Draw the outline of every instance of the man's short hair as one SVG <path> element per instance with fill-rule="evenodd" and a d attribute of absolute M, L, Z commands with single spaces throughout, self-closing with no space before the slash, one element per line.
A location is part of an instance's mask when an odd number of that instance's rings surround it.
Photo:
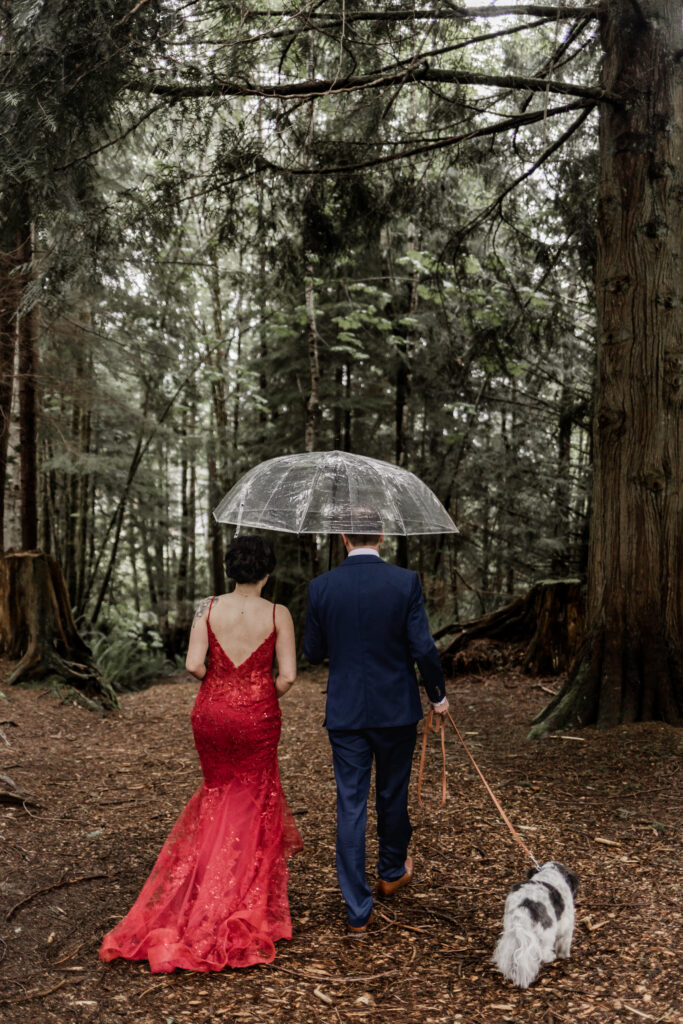
<path fill-rule="evenodd" d="M 352 547 L 375 546 L 380 542 L 381 534 L 353 534 L 347 533 L 346 536 Z"/>
<path fill-rule="evenodd" d="M 374 509 L 367 507 L 355 507 L 352 516 L 356 533 L 345 532 L 348 539 L 352 546 L 356 547 L 365 546 L 373 546 L 379 543 L 383 532 L 383 525 L 379 513 Z"/>

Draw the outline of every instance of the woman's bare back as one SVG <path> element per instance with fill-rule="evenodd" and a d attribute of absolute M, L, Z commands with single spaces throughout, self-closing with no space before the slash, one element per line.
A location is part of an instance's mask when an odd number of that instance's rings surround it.
<path fill-rule="evenodd" d="M 208 621 L 217 640 L 224 651 L 237 668 L 256 650 L 261 646 L 274 630 L 274 604 L 260 597 L 254 596 L 246 597 L 237 593 L 218 595 L 213 600 Z"/>

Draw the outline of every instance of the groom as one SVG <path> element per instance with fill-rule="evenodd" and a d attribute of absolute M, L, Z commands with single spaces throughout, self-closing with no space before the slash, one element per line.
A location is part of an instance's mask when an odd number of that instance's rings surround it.
<path fill-rule="evenodd" d="M 339 885 L 346 903 L 349 933 L 365 933 L 371 918 L 373 898 L 365 876 L 365 835 L 372 762 L 375 758 L 379 849 L 377 895 L 385 898 L 412 881 L 413 860 L 406 855 L 412 831 L 407 808 L 408 789 L 418 721 L 423 717 L 414 663 L 419 666 L 426 692 L 436 713 L 444 714 L 449 707 L 439 657 L 428 624 L 420 582 L 416 573 L 384 562 L 377 551 L 383 537 L 378 516 L 368 510 L 365 534 L 341 534 L 349 557 L 337 568 L 310 581 L 303 653 L 315 665 L 329 655 L 329 676 L 325 724 L 331 741 L 337 790 L 337 837 L 336 856 Z"/>

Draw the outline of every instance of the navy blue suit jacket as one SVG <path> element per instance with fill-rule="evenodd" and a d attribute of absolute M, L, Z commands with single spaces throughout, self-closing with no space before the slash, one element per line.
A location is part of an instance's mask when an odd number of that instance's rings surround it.
<path fill-rule="evenodd" d="M 414 662 L 418 664 L 430 701 L 437 702 L 445 696 L 445 686 L 439 656 L 431 634 L 424 606 L 422 590 L 417 573 L 392 565 L 373 555 L 354 555 L 346 559 L 339 567 L 312 580 L 308 590 L 308 604 L 303 653 L 311 663 L 318 664 L 328 655 L 330 665 L 325 725 L 330 729 L 366 729 L 408 725 L 423 718 Z"/>

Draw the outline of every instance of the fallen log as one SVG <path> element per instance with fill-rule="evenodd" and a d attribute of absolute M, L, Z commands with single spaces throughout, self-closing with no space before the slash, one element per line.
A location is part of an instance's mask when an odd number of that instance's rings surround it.
<path fill-rule="evenodd" d="M 444 670 L 452 674 L 458 668 L 456 656 L 476 640 L 484 640 L 520 644 L 525 647 L 521 667 L 522 671 L 532 676 L 558 674 L 567 670 L 579 647 L 583 632 L 585 615 L 585 590 L 583 582 L 577 579 L 543 581 L 536 583 L 526 595 L 517 598 L 504 607 L 475 620 L 442 628 L 433 635 L 437 641 L 453 636 L 440 650 Z"/>

